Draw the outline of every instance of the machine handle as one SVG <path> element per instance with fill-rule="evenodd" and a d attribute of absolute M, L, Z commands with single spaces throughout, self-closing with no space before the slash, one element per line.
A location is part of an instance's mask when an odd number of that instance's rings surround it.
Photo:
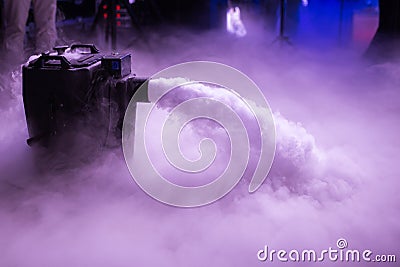
<path fill-rule="evenodd" d="M 59 54 L 57 55 L 61 55 L 70 47 L 67 45 L 59 45 L 61 46 L 56 46 L 52 49 L 54 50 Z"/>
<path fill-rule="evenodd" d="M 70 51 L 73 51 L 79 48 L 85 48 L 90 49 L 90 53 L 92 54 L 96 54 L 100 52 L 99 51 L 97 47 L 93 44 L 73 44 L 70 49 L 72 50 Z"/>
<path fill-rule="evenodd" d="M 63 69 L 70 69 L 72 66 L 70 62 L 63 56 L 57 55 L 50 55 L 42 54 L 39 58 L 31 62 L 29 65 L 34 67 L 41 68 L 51 66 L 58 66 L 62 68 Z M 53 61 L 54 62 L 49 62 L 49 61 Z"/>

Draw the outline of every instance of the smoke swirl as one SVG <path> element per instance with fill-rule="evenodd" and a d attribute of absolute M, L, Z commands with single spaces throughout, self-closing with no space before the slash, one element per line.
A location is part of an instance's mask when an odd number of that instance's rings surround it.
<path fill-rule="evenodd" d="M 164 203 L 180 207 L 192 207 L 201 206 L 215 201 L 230 192 L 243 177 L 251 177 L 249 192 L 255 192 L 266 178 L 273 160 L 275 149 L 275 129 L 271 111 L 263 95 L 254 83 L 242 73 L 228 66 L 211 62 L 191 62 L 170 67 L 153 76 L 146 85 L 141 87 L 130 102 L 125 116 L 123 128 L 123 146 L 126 163 L 135 181 L 147 194 Z M 142 103 L 139 98 L 147 91 L 150 103 Z"/>

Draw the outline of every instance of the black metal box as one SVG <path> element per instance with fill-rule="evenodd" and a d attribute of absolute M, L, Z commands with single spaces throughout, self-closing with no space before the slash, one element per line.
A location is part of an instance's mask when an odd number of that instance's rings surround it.
<path fill-rule="evenodd" d="M 88 94 L 97 72 L 101 70 L 101 60 L 102 56 L 96 48 L 92 45 L 72 45 L 71 47 L 65 46 L 55 48 L 59 51 L 52 53 L 44 53 L 36 59 L 30 61 L 23 66 L 22 74 L 23 78 L 23 97 L 25 112 L 29 135 L 28 144 L 34 142 L 67 130 L 72 130 L 74 125 L 74 118 L 79 115 L 88 101 Z"/>
<path fill-rule="evenodd" d="M 106 144 L 111 135 L 120 139 L 124 114 L 131 99 L 141 85 L 145 83 L 147 79 L 131 75 L 131 54 L 118 54 L 104 55 L 99 52 L 94 45 L 72 45 L 71 47 L 61 46 L 55 48 L 56 52 L 43 54 L 31 60 L 23 66 L 23 97 L 25 112 L 29 135 L 28 144 L 31 145 L 37 142 L 45 146 L 52 145 L 60 140 L 67 146 L 75 144 L 75 137 L 82 132 L 89 131 L 91 137 L 101 140 L 101 144 Z M 139 101 L 148 102 L 146 89 L 138 97 Z M 59 138 L 66 135 L 68 138 Z"/>

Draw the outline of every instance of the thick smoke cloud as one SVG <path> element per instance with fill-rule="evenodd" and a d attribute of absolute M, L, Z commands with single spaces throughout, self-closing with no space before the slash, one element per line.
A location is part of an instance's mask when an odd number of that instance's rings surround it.
<path fill-rule="evenodd" d="M 71 164 L 68 158 L 53 160 L 46 158 L 39 159 L 24 143 L 27 136 L 21 94 L 21 75 L 17 73 L 1 93 L 0 122 L 0 238 L 0 266 L 255 266 L 273 264 L 277 266 L 318 266 L 312 263 L 260 263 L 257 259 L 257 251 L 267 245 L 272 249 L 325 249 L 336 246 L 337 238 L 346 238 L 351 249 L 370 249 L 377 254 L 398 254 L 400 238 L 398 180 L 399 117 L 398 66 L 389 64 L 370 67 L 350 51 L 330 49 L 331 53 L 317 54 L 303 47 L 282 49 L 270 45 L 266 37 L 252 33 L 252 27 L 248 26 L 250 37 L 241 40 L 214 33 L 193 34 L 174 32 L 167 38 L 157 36 L 151 37 L 152 50 L 142 47 L 133 52 L 134 70 L 141 75 L 150 75 L 164 67 L 189 60 L 212 60 L 232 65 L 247 74 L 261 87 L 273 110 L 277 128 L 277 153 L 270 175 L 260 190 L 253 194 L 248 194 L 246 181 L 224 198 L 212 205 L 195 209 L 177 209 L 158 203 L 141 191 L 131 178 L 118 148 L 97 152 L 89 159 Z M 334 263 L 326 261 L 325 266 L 364 266 L 364 263 Z M 382 266 L 397 266 L 392 263 L 381 263 Z"/>

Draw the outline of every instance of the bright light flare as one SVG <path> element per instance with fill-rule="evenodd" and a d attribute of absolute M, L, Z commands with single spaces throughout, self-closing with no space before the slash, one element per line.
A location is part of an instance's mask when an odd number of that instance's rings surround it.
<path fill-rule="evenodd" d="M 240 12 L 240 8 L 238 7 L 233 7 L 228 9 L 227 14 L 227 31 L 232 34 L 233 34 L 238 37 L 244 37 L 247 33 L 246 29 L 241 19 Z"/>

